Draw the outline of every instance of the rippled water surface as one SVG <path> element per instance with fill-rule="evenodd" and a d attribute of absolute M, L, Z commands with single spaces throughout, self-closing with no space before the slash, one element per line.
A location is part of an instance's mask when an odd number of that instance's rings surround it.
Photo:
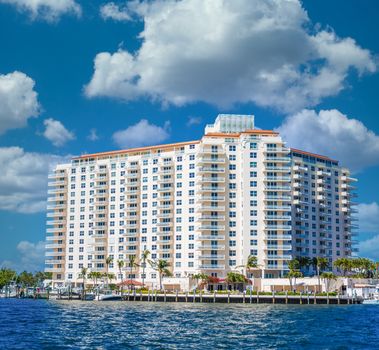
<path fill-rule="evenodd" d="M 250 305 L 162 303 L 112 302 L 47 301 L 0 299 L 0 349 L 248 349 L 379 349 L 379 306 L 371 305 L 330 306 L 314 305 Z"/>

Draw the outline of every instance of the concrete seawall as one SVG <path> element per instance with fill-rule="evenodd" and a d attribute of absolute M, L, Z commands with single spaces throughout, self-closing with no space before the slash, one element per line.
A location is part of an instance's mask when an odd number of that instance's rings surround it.
<path fill-rule="evenodd" d="M 307 305 L 314 304 L 339 304 L 343 305 L 352 304 L 358 304 L 362 303 L 362 300 L 358 298 L 349 298 L 345 296 L 318 296 L 305 294 L 303 295 L 280 295 L 274 294 L 270 295 L 264 294 L 266 295 L 234 294 L 191 294 L 187 293 L 185 294 L 151 293 L 147 294 L 135 293 L 134 292 L 123 295 L 123 299 L 126 301 L 163 302 L 211 303 L 228 303 L 265 304 L 303 304 Z"/>

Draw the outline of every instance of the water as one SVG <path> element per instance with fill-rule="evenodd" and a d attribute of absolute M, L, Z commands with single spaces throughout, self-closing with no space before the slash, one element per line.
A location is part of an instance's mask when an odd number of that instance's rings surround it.
<path fill-rule="evenodd" d="M 373 305 L 324 305 L 279 305 L 207 304 L 116 302 L 91 302 L 0 299 L 0 349 L 236 349 L 379 349 L 379 306 Z"/>

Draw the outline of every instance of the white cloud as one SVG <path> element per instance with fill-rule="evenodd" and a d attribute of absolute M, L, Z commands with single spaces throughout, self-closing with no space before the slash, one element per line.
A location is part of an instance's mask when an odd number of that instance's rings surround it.
<path fill-rule="evenodd" d="M 75 139 L 75 137 L 74 133 L 66 129 L 62 123 L 60 121 L 49 118 L 44 121 L 45 129 L 43 136 L 49 140 L 56 146 L 62 146 L 68 141 Z"/>
<path fill-rule="evenodd" d="M 170 124 L 167 120 L 163 127 L 152 124 L 150 124 L 148 120 L 142 119 L 136 124 L 131 126 L 126 129 L 118 131 L 113 134 L 113 140 L 119 147 L 123 148 L 127 148 L 143 146 L 157 144 L 165 140 L 169 137 L 169 132 Z"/>
<path fill-rule="evenodd" d="M 49 22 L 53 22 L 58 20 L 62 15 L 67 14 L 81 16 L 81 6 L 74 0 L 0 0 L 0 3 L 13 5 L 16 6 L 17 10 L 21 12 L 27 12 L 32 20 L 39 19 L 45 20 Z"/>
<path fill-rule="evenodd" d="M 358 212 L 360 231 L 367 233 L 379 233 L 379 205 L 375 201 L 371 203 L 362 203 L 358 204 Z"/>
<path fill-rule="evenodd" d="M 363 123 L 356 119 L 351 118 L 334 109 L 332 110 L 322 110 L 318 113 L 313 110 L 304 110 L 296 114 L 287 117 L 278 129 L 280 133 L 289 146 L 325 155 L 340 161 L 341 165 L 349 167 L 352 171 L 357 172 L 367 167 L 379 164 L 379 136 L 367 128 Z"/>
<path fill-rule="evenodd" d="M 16 247 L 17 251 L 15 259 L 2 261 L 0 264 L 0 267 L 5 267 L 14 269 L 18 272 L 26 271 L 31 272 L 43 271 L 44 267 L 45 253 L 45 242 L 41 241 L 35 243 L 27 241 L 20 241 Z"/>
<path fill-rule="evenodd" d="M 57 163 L 66 161 L 68 157 L 63 157 L 55 155 L 38 153 L 26 152 L 21 147 L 0 147 L 0 167 L 1 171 L 0 182 L 0 210 L 11 211 L 25 213 L 32 213 L 46 210 L 47 184 L 47 179 L 48 173 Z"/>
<path fill-rule="evenodd" d="M 107 20 L 108 19 L 112 19 L 116 21 L 127 21 L 131 20 L 131 18 L 129 14 L 129 12 L 126 6 L 124 7 L 117 5 L 113 2 L 110 2 L 100 7 L 100 13 L 103 19 Z"/>
<path fill-rule="evenodd" d="M 89 136 L 88 134 L 87 139 L 89 139 L 91 141 L 96 141 L 100 138 L 99 137 L 97 134 L 97 130 L 94 128 L 93 127 L 90 131 Z"/>
<path fill-rule="evenodd" d="M 202 123 L 202 118 L 200 117 L 194 116 L 190 116 L 187 121 L 186 125 L 189 126 L 197 125 Z"/>
<path fill-rule="evenodd" d="M 202 101 L 222 107 L 226 107 L 236 103 L 252 102 L 260 106 L 273 107 L 283 112 L 298 111 L 305 107 L 316 105 L 325 97 L 336 95 L 344 88 L 349 71 L 353 68 L 360 74 L 373 72 L 377 69 L 372 56 L 368 50 L 362 49 L 352 38 L 339 38 L 334 32 L 312 28 L 306 12 L 298 0 L 238 0 L 234 1 L 202 0 L 164 1 L 150 1 L 130 2 L 127 6 L 127 13 L 139 16 L 144 23 L 144 29 L 139 36 L 143 43 L 135 54 L 122 49 L 114 53 L 100 52 L 94 60 L 94 75 L 84 90 L 88 97 L 103 96 L 114 97 L 127 101 L 143 97 L 166 104 L 182 105 L 198 101 Z"/>
<path fill-rule="evenodd" d="M 38 116 L 40 108 L 37 97 L 37 93 L 34 89 L 35 83 L 30 77 L 21 72 L 16 71 L 5 75 L 0 75 L 0 134 L 1 134 L 10 129 L 25 127 L 29 118 Z"/>
<path fill-rule="evenodd" d="M 375 261 L 379 261 L 379 234 L 367 240 L 361 241 L 359 244 L 359 256 L 364 257 L 366 257 Z"/>

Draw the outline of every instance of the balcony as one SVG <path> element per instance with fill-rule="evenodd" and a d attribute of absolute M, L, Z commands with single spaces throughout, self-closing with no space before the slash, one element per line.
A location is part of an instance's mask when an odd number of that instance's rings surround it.
<path fill-rule="evenodd" d="M 48 212 L 46 216 L 47 218 L 51 218 L 60 217 L 65 218 L 66 216 L 66 211 L 64 210 L 60 210 L 62 211 L 58 211 Z"/>
<path fill-rule="evenodd" d="M 52 259 L 46 259 L 45 262 L 45 264 L 51 265 L 56 264 L 64 264 L 65 262 L 64 260 Z"/>
<path fill-rule="evenodd" d="M 292 226 L 290 225 L 266 225 L 265 230 L 265 231 L 269 230 L 273 231 L 271 230 L 278 230 L 282 231 L 280 230 L 288 231 L 292 229 Z"/>
<path fill-rule="evenodd" d="M 225 163 L 225 159 L 224 158 L 220 158 L 204 157 L 200 157 L 197 159 L 197 163 L 200 164 L 206 164 L 210 163 L 211 164 L 221 164 Z"/>
<path fill-rule="evenodd" d="M 57 188 L 48 190 L 48 194 L 61 194 L 66 192 L 68 190 L 64 187 L 62 188 Z"/>
<path fill-rule="evenodd" d="M 159 202 L 160 201 L 170 201 L 174 199 L 174 196 L 170 194 L 171 195 L 161 195 L 157 198 Z"/>
<path fill-rule="evenodd" d="M 267 260 L 290 260 L 292 259 L 292 255 L 266 255 L 268 256 L 264 259 Z"/>
<path fill-rule="evenodd" d="M 290 153 L 290 149 L 286 147 L 271 147 L 273 148 L 269 147 L 271 148 L 267 148 L 263 151 L 266 153 L 282 153 L 286 154 Z"/>
<path fill-rule="evenodd" d="M 170 218 L 174 217 L 174 213 L 170 212 L 172 213 L 159 213 L 155 216 L 158 218 Z"/>
<path fill-rule="evenodd" d="M 225 196 L 208 196 L 204 195 L 199 197 L 199 201 L 203 201 L 224 202 L 225 200 Z"/>
<path fill-rule="evenodd" d="M 46 222 L 46 225 L 50 226 L 53 225 L 64 225 L 66 224 L 66 220 L 64 219 L 60 220 L 50 220 Z"/>
<path fill-rule="evenodd" d="M 265 220 L 273 220 L 286 221 L 290 221 L 292 219 L 291 215 L 266 215 L 265 218 Z"/>
<path fill-rule="evenodd" d="M 199 231 L 216 230 L 223 231 L 225 230 L 225 226 L 223 225 L 203 225 L 198 228 Z"/>
<path fill-rule="evenodd" d="M 276 166 L 268 165 L 270 166 L 266 166 L 265 169 L 266 173 L 268 171 L 272 171 L 281 172 L 290 173 L 291 169 L 290 167 L 286 167 L 280 166 L 282 167 Z"/>
<path fill-rule="evenodd" d="M 198 170 L 199 173 L 225 173 L 225 169 L 223 168 L 206 167 L 200 167 Z"/>
<path fill-rule="evenodd" d="M 285 201 L 290 202 L 291 200 L 291 196 L 274 195 L 266 195 L 265 198 L 266 201 L 269 200 L 281 201 Z"/>
<path fill-rule="evenodd" d="M 225 250 L 225 245 L 218 245 L 206 244 L 202 244 L 197 247 L 197 250 Z"/>
<path fill-rule="evenodd" d="M 207 186 L 203 186 L 198 189 L 199 194 L 200 193 L 205 192 L 220 193 L 224 193 L 225 191 L 225 187 L 219 187 Z"/>
<path fill-rule="evenodd" d="M 174 191 L 174 186 L 162 186 L 158 188 L 157 191 L 160 192 L 170 192 Z"/>
<path fill-rule="evenodd" d="M 159 170 L 157 174 L 161 176 L 166 175 L 170 175 L 174 173 L 174 170 L 172 166 L 170 169 L 165 169 Z"/>
<path fill-rule="evenodd" d="M 287 176 L 268 176 L 264 179 L 267 181 L 285 182 L 289 182 L 291 181 L 291 177 Z"/>
<path fill-rule="evenodd" d="M 286 251 L 290 251 L 292 250 L 292 246 L 291 244 L 281 245 L 270 245 L 268 244 L 265 249 L 266 250 L 273 250 Z"/>
<path fill-rule="evenodd" d="M 199 265 L 199 269 L 214 270 L 223 270 L 225 269 L 225 265 L 221 265 L 205 264 L 201 264 L 203 265 Z"/>
<path fill-rule="evenodd" d="M 65 236 L 64 235 L 58 236 L 60 235 L 53 235 L 51 236 L 46 236 L 46 241 L 60 241 L 65 239 Z"/>
<path fill-rule="evenodd" d="M 223 177 L 216 177 L 202 176 L 198 176 L 197 181 L 203 183 L 223 183 L 225 182 L 225 178 Z"/>
<path fill-rule="evenodd" d="M 204 235 L 200 234 L 198 237 L 199 240 L 204 241 L 206 240 L 215 241 L 225 240 L 225 235 Z"/>
<path fill-rule="evenodd" d="M 67 184 L 66 180 L 58 180 L 60 181 L 56 181 L 48 182 L 48 186 L 51 187 L 65 186 Z"/>
<path fill-rule="evenodd" d="M 203 205 L 199 205 L 196 207 L 196 211 L 198 212 L 207 211 L 214 211 L 216 212 L 221 211 L 225 211 L 225 206 L 215 206 Z"/>
<path fill-rule="evenodd" d="M 175 223 L 173 222 L 160 222 L 156 224 L 158 228 L 159 227 L 168 227 L 173 225 Z"/>
<path fill-rule="evenodd" d="M 198 216 L 197 221 L 223 221 L 225 220 L 225 216 L 223 215 L 203 215 L 199 217 Z"/>
<path fill-rule="evenodd" d="M 65 243 L 62 242 L 61 244 L 56 243 L 50 244 L 46 244 L 45 247 L 47 249 L 54 249 L 63 248 L 65 247 Z"/>
<path fill-rule="evenodd" d="M 67 197 L 65 195 L 63 196 L 56 196 L 48 197 L 47 201 L 50 202 L 65 202 Z"/>
<path fill-rule="evenodd" d="M 264 162 L 268 162 L 285 163 L 289 163 L 291 160 L 291 158 L 287 157 L 266 157 L 264 160 Z"/>
<path fill-rule="evenodd" d="M 65 172 L 56 172 L 58 173 L 53 173 L 48 175 L 48 179 L 58 179 L 65 178 Z"/>
<path fill-rule="evenodd" d="M 165 204 L 163 205 L 159 205 L 158 204 L 157 209 L 162 210 L 167 209 L 171 209 L 173 208 L 173 204 Z"/>
<path fill-rule="evenodd" d="M 264 190 L 267 191 L 290 191 L 291 189 L 291 187 L 289 186 L 266 186 Z"/>
<path fill-rule="evenodd" d="M 46 231 L 48 233 L 52 233 L 65 232 L 66 230 L 66 228 L 64 227 L 54 227 L 52 228 L 47 228 Z"/>
<path fill-rule="evenodd" d="M 273 205 L 267 205 L 264 210 L 267 211 L 275 210 L 278 211 L 291 211 L 291 206 L 287 206 Z"/>
<path fill-rule="evenodd" d="M 135 173 L 129 173 L 125 174 L 125 178 L 129 179 L 133 179 L 141 177 L 140 176 L 139 172 Z"/>
<path fill-rule="evenodd" d="M 204 260 L 225 260 L 225 255 L 221 255 L 207 254 L 203 254 L 205 255 L 201 255 L 200 254 L 199 259 Z"/>

